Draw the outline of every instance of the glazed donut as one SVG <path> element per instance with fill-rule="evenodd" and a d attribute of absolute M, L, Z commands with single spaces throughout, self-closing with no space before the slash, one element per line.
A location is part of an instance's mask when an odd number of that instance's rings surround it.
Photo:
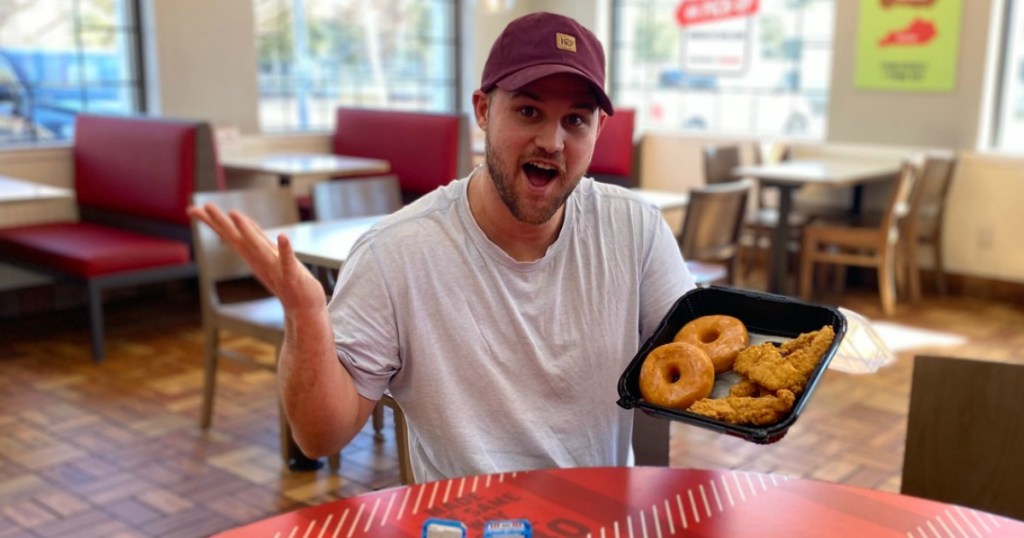
<path fill-rule="evenodd" d="M 652 404 L 675 409 L 686 409 L 697 400 L 710 396 L 714 383 L 714 367 L 708 355 L 698 347 L 683 342 L 662 345 L 651 351 L 642 364 L 639 381 L 640 393 L 643 399 Z"/>
<path fill-rule="evenodd" d="M 696 318 L 687 323 L 676 335 L 673 341 L 690 343 L 702 349 L 710 358 L 714 365 L 714 373 L 721 373 L 731 369 L 738 353 L 749 345 L 749 334 L 744 324 L 737 318 L 724 315 L 709 315 Z"/>

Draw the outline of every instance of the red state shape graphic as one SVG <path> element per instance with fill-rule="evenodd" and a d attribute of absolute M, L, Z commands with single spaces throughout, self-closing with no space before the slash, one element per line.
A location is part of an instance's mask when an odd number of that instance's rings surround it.
<path fill-rule="evenodd" d="M 916 46 L 925 44 L 933 40 L 937 32 L 934 24 L 930 21 L 922 19 L 915 19 L 906 28 L 888 33 L 886 36 L 879 41 L 879 46 L 883 47 L 890 46 Z"/>

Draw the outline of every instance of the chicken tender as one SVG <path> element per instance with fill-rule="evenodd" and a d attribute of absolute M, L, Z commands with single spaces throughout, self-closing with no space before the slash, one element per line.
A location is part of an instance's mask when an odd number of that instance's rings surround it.
<path fill-rule="evenodd" d="M 763 389 L 760 386 L 748 379 L 742 379 L 734 385 L 729 388 L 729 395 L 735 397 L 740 397 L 759 396 Z"/>
<path fill-rule="evenodd" d="M 835 334 L 831 326 L 826 325 L 819 330 L 802 334 L 798 338 L 784 344 L 779 349 L 782 356 L 792 365 L 795 370 L 808 378 L 819 363 L 822 357 L 834 340 Z M 800 345 L 793 345 L 798 341 Z"/>
<path fill-rule="evenodd" d="M 795 397 L 794 393 L 788 390 L 782 389 L 775 395 L 755 397 L 740 397 L 732 396 L 720 399 L 702 399 L 689 406 L 688 411 L 693 413 L 733 424 L 761 426 L 777 423 L 793 408 Z"/>
<path fill-rule="evenodd" d="M 806 376 L 797 371 L 780 353 L 778 348 L 769 341 L 759 345 L 749 347 L 739 353 L 734 364 L 734 371 L 743 375 L 756 384 L 774 393 L 784 389 L 796 393 L 801 392 L 806 382 Z"/>

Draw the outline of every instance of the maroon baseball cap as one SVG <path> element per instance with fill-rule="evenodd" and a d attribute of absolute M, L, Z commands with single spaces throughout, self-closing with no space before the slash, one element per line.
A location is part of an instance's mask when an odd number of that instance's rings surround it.
<path fill-rule="evenodd" d="M 486 93 L 498 87 L 508 91 L 515 91 L 539 79 L 553 74 L 566 73 L 582 77 L 590 83 L 595 92 L 600 108 L 610 115 L 614 112 L 611 102 L 604 90 L 605 72 L 605 59 L 602 45 L 591 31 L 569 17 L 547 12 L 538 12 L 521 17 L 509 23 L 493 44 L 483 70 L 480 90 Z"/>

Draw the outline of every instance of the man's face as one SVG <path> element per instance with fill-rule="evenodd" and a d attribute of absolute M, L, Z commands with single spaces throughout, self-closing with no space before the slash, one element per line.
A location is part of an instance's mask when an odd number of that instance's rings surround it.
<path fill-rule="evenodd" d="M 475 101 L 477 118 L 486 135 L 486 162 L 490 176 L 503 202 L 516 219 L 527 224 L 543 224 L 556 215 L 580 180 L 589 165 L 600 126 L 604 120 L 589 84 L 577 76 L 560 74 L 542 78 L 515 92 L 496 89 L 486 96 L 478 95 Z"/>

